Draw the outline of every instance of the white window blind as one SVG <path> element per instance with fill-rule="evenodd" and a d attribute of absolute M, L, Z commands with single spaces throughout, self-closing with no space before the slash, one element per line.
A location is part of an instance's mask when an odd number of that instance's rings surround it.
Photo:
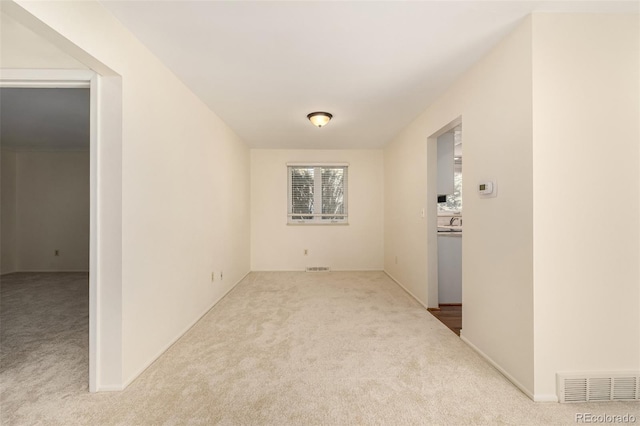
<path fill-rule="evenodd" d="M 288 223 L 333 224 L 347 223 L 347 187 L 348 167 L 344 165 L 289 165 L 288 170 Z"/>

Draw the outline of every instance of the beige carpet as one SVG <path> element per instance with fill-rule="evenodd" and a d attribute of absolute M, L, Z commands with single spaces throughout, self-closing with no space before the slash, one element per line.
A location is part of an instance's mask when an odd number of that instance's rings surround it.
<path fill-rule="evenodd" d="M 2 277 L 0 391 L 1 425 L 43 424 L 142 425 L 160 424 L 325 425 L 367 424 L 393 425 L 416 424 L 575 424 L 575 413 L 610 414 L 634 414 L 640 423 L 640 407 L 638 403 L 564 404 L 533 403 L 394 283 L 383 273 L 377 272 L 283 273 L 252 273 L 167 352 L 123 392 L 87 394 L 87 277 L 76 274 L 16 274 Z"/>

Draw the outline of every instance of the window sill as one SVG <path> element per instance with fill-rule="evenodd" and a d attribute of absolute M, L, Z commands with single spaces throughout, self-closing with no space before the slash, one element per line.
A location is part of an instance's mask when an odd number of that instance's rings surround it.
<path fill-rule="evenodd" d="M 325 223 L 321 222 L 314 222 L 310 221 L 308 222 L 289 222 L 288 221 L 287 226 L 347 226 L 350 224 L 347 222 L 336 222 L 332 223 L 330 222 Z"/>

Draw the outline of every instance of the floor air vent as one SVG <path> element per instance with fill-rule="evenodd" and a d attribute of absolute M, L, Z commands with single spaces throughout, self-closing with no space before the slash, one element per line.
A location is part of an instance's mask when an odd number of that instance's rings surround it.
<path fill-rule="evenodd" d="M 559 401 L 565 403 L 575 402 L 602 401 L 636 401 L 640 400 L 640 374 L 634 373 L 618 373 L 614 374 L 557 374 L 557 384 Z"/>
<path fill-rule="evenodd" d="M 325 266 L 321 266 L 319 267 L 306 267 L 306 272 L 329 272 L 330 270 L 330 268 Z"/>

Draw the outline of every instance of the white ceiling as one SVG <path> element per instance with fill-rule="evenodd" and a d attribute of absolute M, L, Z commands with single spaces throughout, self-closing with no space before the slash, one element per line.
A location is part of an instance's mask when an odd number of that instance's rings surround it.
<path fill-rule="evenodd" d="M 392 139 L 456 79 L 532 11 L 639 13 L 639 1 L 453 1 L 318 1 L 102 1 L 103 5 L 119 19 L 252 148 L 380 148 Z M 3 88 L 0 97 L 0 137 L 3 145 L 32 149 L 86 149 L 88 141 L 88 89 L 9 89 Z M 325 128 L 315 128 L 306 119 L 307 113 L 319 110 L 331 112 L 335 117 Z"/>
<path fill-rule="evenodd" d="M 31 150 L 89 150 L 90 125 L 89 114 L 89 89 L 85 88 L 62 89 L 50 88 L 0 88 L 0 142 L 3 147 Z"/>
<path fill-rule="evenodd" d="M 420 113 L 459 76 L 490 49 L 532 11 L 638 13 L 638 1 L 476 1 L 177 1 L 101 1 L 104 5 L 241 137 L 253 148 L 378 148 L 384 146 Z M 315 128 L 306 120 L 306 114 L 317 110 L 330 112 L 335 116 L 329 125 L 321 129 Z"/>

